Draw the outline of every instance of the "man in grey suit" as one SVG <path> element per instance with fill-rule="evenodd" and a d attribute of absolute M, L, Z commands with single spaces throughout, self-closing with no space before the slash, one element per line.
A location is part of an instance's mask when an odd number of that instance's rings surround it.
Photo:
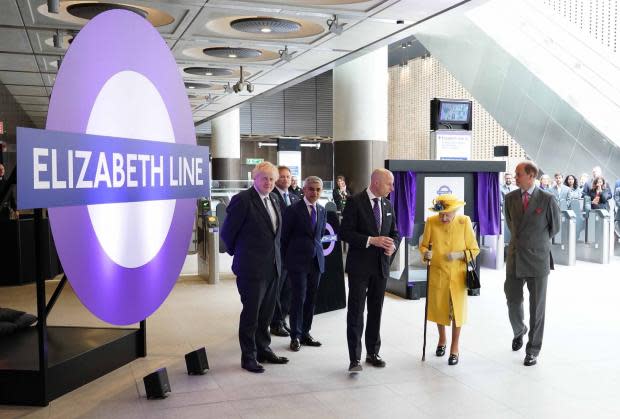
<path fill-rule="evenodd" d="M 544 327 L 547 281 L 552 263 L 550 251 L 550 240 L 560 229 L 560 212 L 559 207 L 553 195 L 536 187 L 534 182 L 538 173 L 538 168 L 530 161 L 518 164 L 514 173 L 518 189 L 506 195 L 504 208 L 506 221 L 511 233 L 511 239 L 508 251 L 504 289 L 507 300 L 509 317 L 513 331 L 512 350 L 517 351 L 523 346 L 523 337 L 528 330 L 524 322 L 523 287 L 526 283 L 529 293 L 530 327 L 526 349 L 525 366 L 535 365 L 541 348 Z"/>
<path fill-rule="evenodd" d="M 552 193 L 561 209 L 568 209 L 569 198 L 569 188 L 563 184 L 564 179 L 562 173 L 555 173 L 554 178 L 554 182 L 548 191 Z"/>

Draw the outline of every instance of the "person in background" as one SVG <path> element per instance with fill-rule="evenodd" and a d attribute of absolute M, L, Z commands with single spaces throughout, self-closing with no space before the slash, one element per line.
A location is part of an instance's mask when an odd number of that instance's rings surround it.
<path fill-rule="evenodd" d="M 518 351 L 523 345 L 523 336 L 529 331 L 524 322 L 524 303 L 523 286 L 527 284 L 529 295 L 529 319 L 530 327 L 524 362 L 525 367 L 535 365 L 542 346 L 545 316 L 547 282 L 552 263 L 550 248 L 550 240 L 560 229 L 560 209 L 553 196 L 537 187 L 534 182 L 538 172 L 537 166 L 528 160 L 517 165 L 515 172 L 515 179 L 519 189 L 509 193 L 506 197 L 504 209 L 506 222 L 511 233 L 506 266 L 506 276 L 504 287 L 507 302 L 509 319 L 513 330 L 512 351 Z"/>
<path fill-rule="evenodd" d="M 376 367 L 385 367 L 386 363 L 379 354 L 381 344 L 380 333 L 381 315 L 391 259 L 399 244 L 399 236 L 396 226 L 396 219 L 392 205 L 386 198 L 394 189 L 394 176 L 388 169 L 375 169 L 371 176 L 371 182 L 368 188 L 348 199 L 344 208 L 340 234 L 341 238 L 349 244 L 345 270 L 348 275 L 349 286 L 347 318 L 347 339 L 350 360 L 349 371 L 354 374 L 363 370 L 360 363 L 362 348 L 361 340 L 364 327 L 364 311 L 367 300 L 367 317 L 365 337 L 366 354 L 366 362 Z"/>
<path fill-rule="evenodd" d="M 589 190 L 588 195 L 591 200 L 591 209 L 604 209 L 609 210 L 609 205 L 608 201 L 612 198 L 612 193 L 605 181 L 604 178 L 599 176 L 600 177 L 595 177 Z"/>
<path fill-rule="evenodd" d="M 583 192 L 583 189 L 588 182 L 589 180 L 589 175 L 586 173 L 582 173 L 579 179 L 578 186 Z"/>
<path fill-rule="evenodd" d="M 568 201 L 570 206 L 570 201 L 581 198 L 581 189 L 578 185 L 578 181 L 574 175 L 567 175 L 564 180 L 564 184 L 568 189 Z"/>
<path fill-rule="evenodd" d="M 345 206 L 348 199 L 352 196 L 352 192 L 347 186 L 345 177 L 341 175 L 336 177 L 336 186 L 333 190 L 333 201 L 335 202 L 338 211 L 342 212 Z"/>
<path fill-rule="evenodd" d="M 592 177 L 586 181 L 583 185 L 582 193 L 582 197 L 590 196 L 590 190 L 592 186 L 594 180 L 598 177 L 603 177 L 602 170 L 600 166 L 595 166 L 592 170 Z"/>
<path fill-rule="evenodd" d="M 549 175 L 543 174 L 540 178 L 540 183 L 539 185 L 540 189 L 548 191 L 551 185 L 550 186 L 551 183 Z"/>
<path fill-rule="evenodd" d="M 15 185 L 11 185 L 4 196 L 0 196 L 0 219 L 14 219 L 18 217 L 19 213 L 17 210 L 17 205 L 15 191 Z M 0 194 L 3 190 L 8 181 L 4 165 L 0 163 Z"/>
<path fill-rule="evenodd" d="M 620 222 L 620 179 L 617 179 L 615 183 L 614 188 L 614 192 L 615 212 L 616 210 L 615 217 L 615 221 L 616 223 Z"/>
<path fill-rule="evenodd" d="M 269 162 L 261 162 L 253 170 L 253 186 L 233 196 L 227 209 L 227 215 L 221 230 L 221 237 L 225 244 L 228 252 L 233 258 L 232 269 L 237 278 L 236 283 L 243 307 L 240 315 L 239 330 L 239 339 L 241 350 L 241 368 L 254 373 L 263 373 L 265 368 L 258 362 L 267 362 L 275 364 L 285 364 L 289 360 L 285 357 L 277 356 L 270 347 L 271 340 L 269 329 L 275 306 L 277 280 L 281 269 L 280 237 L 282 224 L 280 210 L 276 194 L 271 192 L 279 175 L 276 167 Z"/>
<path fill-rule="evenodd" d="M 298 184 L 298 180 L 296 176 L 291 176 L 291 186 L 289 187 L 289 191 L 293 194 L 295 194 L 298 198 L 302 198 L 303 192 L 301 188 L 300 188 Z"/>
<path fill-rule="evenodd" d="M 479 247 L 476 241 L 470 218 L 465 215 L 457 215 L 456 211 L 466 204 L 451 193 L 436 197 L 433 201 L 433 207 L 428 209 L 438 214 L 428 218 L 425 223 L 423 236 L 418 250 L 426 261 L 431 261 L 428 283 L 428 320 L 437 323 L 439 338 L 436 351 L 436 356 L 444 356 L 447 341 L 445 327 L 452 325 L 452 336 L 448 365 L 456 365 L 459 361 L 459 341 L 461 329 L 467 318 L 467 294 L 466 279 L 467 261 L 479 255 Z"/>
<path fill-rule="evenodd" d="M 321 346 L 320 342 L 314 339 L 310 334 L 314 312 L 316 298 L 321 275 L 324 271 L 325 261 L 321 240 L 326 224 L 326 210 L 317 202 L 321 194 L 323 183 L 319 177 L 311 176 L 304 180 L 304 198 L 287 208 L 284 213 L 281 244 L 283 264 L 288 272 L 292 297 L 290 313 L 290 349 L 295 352 L 300 351 L 301 345 L 313 347 Z"/>
<path fill-rule="evenodd" d="M 506 194 L 518 188 L 514 185 L 513 180 L 512 174 L 508 172 L 504 174 L 504 183 L 500 187 L 502 206 L 504 201 Z"/>
<path fill-rule="evenodd" d="M 552 193 L 561 209 L 565 209 L 568 207 L 569 201 L 568 197 L 569 193 L 568 187 L 563 184 L 563 177 L 561 173 L 555 173 L 553 185 L 547 190 Z"/>

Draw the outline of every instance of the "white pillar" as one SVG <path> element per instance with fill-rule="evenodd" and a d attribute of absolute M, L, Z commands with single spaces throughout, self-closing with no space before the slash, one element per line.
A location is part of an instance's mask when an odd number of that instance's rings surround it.
<path fill-rule="evenodd" d="M 211 121 L 212 133 L 211 145 L 212 165 L 212 178 L 216 180 L 224 180 L 239 179 L 240 173 L 240 116 L 239 109 L 237 108 L 215 118 Z"/>

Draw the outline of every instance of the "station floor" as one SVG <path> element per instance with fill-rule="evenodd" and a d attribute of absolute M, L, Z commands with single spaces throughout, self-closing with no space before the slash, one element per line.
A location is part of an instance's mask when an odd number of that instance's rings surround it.
<path fill-rule="evenodd" d="M 265 374 L 251 374 L 241 369 L 237 333 L 240 304 L 234 280 L 226 277 L 218 285 L 208 285 L 196 277 L 182 277 L 164 304 L 148 321 L 148 355 L 54 401 L 46 408 L 0 406 L 0 418 L 388 418 L 620 418 L 620 326 L 619 322 L 620 258 L 616 256 L 608 266 L 580 262 L 572 268 L 559 266 L 550 278 L 544 343 L 538 366 L 523 367 L 524 351 L 514 352 L 510 348 L 512 336 L 505 307 L 502 271 L 482 270 L 482 296 L 469 298 L 469 320 L 462 332 L 460 364 L 448 367 L 447 357 L 435 358 L 436 329 L 430 325 L 427 362 L 421 362 L 424 301 L 409 301 L 387 295 L 383 313 L 381 354 L 387 362 L 387 368 L 379 369 L 364 365 L 364 371 L 356 376 L 349 375 L 345 330 L 346 309 L 315 316 L 312 335 L 323 342 L 321 349 L 304 347 L 296 354 L 288 350 L 288 338 L 273 338 L 272 349 L 291 360 L 288 365 L 267 365 Z M 64 291 L 49 320 L 50 324 L 101 325 L 81 306 L 69 287 Z M 173 390 L 167 399 L 150 401 L 145 398 L 142 377 L 163 365 L 167 368 Z M 0 305 L 34 311 L 34 287 L 0 288 Z M 211 370 L 204 376 L 187 376 L 183 354 L 206 345 Z"/>

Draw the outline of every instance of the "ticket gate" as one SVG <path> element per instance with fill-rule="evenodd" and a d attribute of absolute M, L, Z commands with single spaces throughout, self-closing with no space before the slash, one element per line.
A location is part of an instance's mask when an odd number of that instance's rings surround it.
<path fill-rule="evenodd" d="M 215 284 L 219 282 L 219 225 L 218 218 L 210 213 L 210 201 L 206 200 L 200 200 L 198 205 L 197 232 L 198 266 L 198 274 L 210 284 Z"/>
<path fill-rule="evenodd" d="M 562 265 L 573 266 L 576 262 L 576 249 L 577 245 L 576 236 L 576 222 L 577 216 L 573 210 L 561 210 L 561 218 L 560 231 L 552 238 L 551 251 L 553 257 L 554 263 Z"/>
<path fill-rule="evenodd" d="M 604 264 L 610 263 L 610 246 L 611 218 L 609 212 L 603 209 L 594 209 L 583 213 L 585 220 L 585 234 L 582 240 L 577 241 L 576 259 L 580 260 Z"/>

